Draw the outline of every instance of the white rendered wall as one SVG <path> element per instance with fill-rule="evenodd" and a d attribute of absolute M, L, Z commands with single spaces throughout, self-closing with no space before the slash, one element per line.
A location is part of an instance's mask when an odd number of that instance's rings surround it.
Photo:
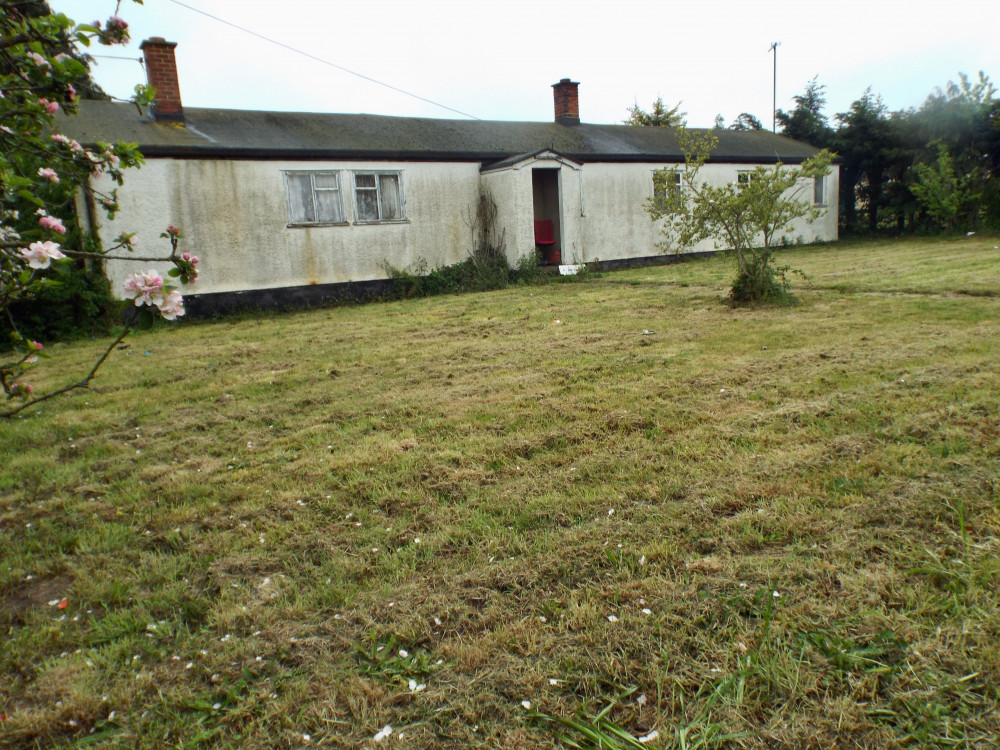
<path fill-rule="evenodd" d="M 475 163 L 371 162 L 303 162 L 149 159 L 142 169 L 130 172 L 119 194 L 120 212 L 112 223 L 104 217 L 100 232 L 106 244 L 121 231 L 138 232 L 136 254 L 168 254 L 170 245 L 158 235 L 169 223 L 180 227 L 184 237 L 180 248 L 200 257 L 200 278 L 190 293 L 208 293 L 377 279 L 386 277 L 382 264 L 387 261 L 397 268 L 410 268 L 423 258 L 430 269 L 466 259 L 472 239 L 463 217 L 479 190 L 479 165 Z M 283 170 L 340 170 L 346 225 L 290 228 Z M 355 224 L 350 170 L 401 171 L 407 222 L 378 224 Z M 145 264 L 126 261 L 108 261 L 106 270 L 118 295 L 125 277 Z"/>
<path fill-rule="evenodd" d="M 653 174 L 657 169 L 676 165 L 642 163 L 636 164 L 587 163 L 583 169 L 584 216 L 581 223 L 584 252 L 581 260 L 587 261 L 645 257 L 663 252 L 656 246 L 663 241 L 662 222 L 652 222 L 644 206 L 651 196 Z M 810 224 L 803 219 L 795 222 L 791 231 L 784 233 L 793 244 L 799 237 L 803 242 L 834 241 L 838 236 L 837 198 L 839 187 L 839 168 L 835 166 L 826 178 L 827 211 L 820 218 Z M 711 185 L 720 186 L 737 181 L 737 172 L 752 170 L 754 165 L 708 164 L 703 167 L 699 175 L 700 180 Z M 813 198 L 813 180 L 802 180 L 798 199 L 811 202 Z M 703 241 L 691 251 L 708 251 L 725 248 L 711 241 Z"/>
<path fill-rule="evenodd" d="M 142 169 L 130 172 L 119 196 L 121 209 L 115 221 L 104 220 L 100 229 L 105 245 L 122 231 L 138 232 L 137 254 L 168 254 L 170 245 L 158 235 L 170 223 L 180 227 L 184 236 L 180 249 L 199 255 L 201 277 L 190 293 L 209 293 L 379 279 L 385 278 L 384 262 L 408 270 L 424 259 L 428 269 L 465 260 L 473 243 L 466 219 L 481 184 L 494 192 L 511 263 L 534 250 L 532 166 L 560 169 L 562 259 L 566 263 L 646 257 L 659 254 L 660 224 L 651 221 L 643 206 L 652 193 L 652 175 L 663 164 L 589 163 L 581 167 L 551 159 L 528 160 L 510 168 L 480 174 L 479 163 L 395 162 L 306 162 L 149 159 Z M 346 226 L 289 227 L 284 170 L 340 171 Z M 399 171 L 402 175 L 406 223 L 354 224 L 351 170 Z M 831 241 L 837 238 L 838 167 L 825 179 L 829 210 L 812 225 L 800 220 L 787 235 L 790 241 Z M 734 183 L 738 172 L 750 165 L 711 164 L 704 166 L 701 177 L 712 184 Z M 109 261 L 106 269 L 117 294 L 126 275 L 145 266 L 139 262 Z M 804 182 L 800 198 L 812 201 L 812 180 Z M 707 240 L 693 250 L 716 250 L 715 244 Z"/>

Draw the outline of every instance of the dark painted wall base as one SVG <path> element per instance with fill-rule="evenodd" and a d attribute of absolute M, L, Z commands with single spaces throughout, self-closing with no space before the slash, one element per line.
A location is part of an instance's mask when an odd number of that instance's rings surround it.
<path fill-rule="evenodd" d="M 357 303 L 374 301 L 388 297 L 393 289 L 393 280 L 377 280 L 324 284 L 230 292 L 213 293 L 185 296 L 185 306 L 188 317 L 203 318 L 250 310 L 268 310 L 297 309 L 326 306 L 341 303 Z M 661 255 L 615 260 L 599 261 L 595 263 L 599 271 L 609 271 L 640 267 L 667 265 L 690 259 L 712 256 L 714 251 L 678 255 Z"/>
<path fill-rule="evenodd" d="M 598 270 L 604 271 L 625 270 L 623 269 L 668 265 L 697 258 L 706 258 L 714 255 L 721 251 L 702 251 L 679 254 L 663 254 L 652 256 L 602 261 L 597 261 Z"/>
<path fill-rule="evenodd" d="M 267 310 L 298 309 L 325 306 L 337 303 L 356 303 L 374 301 L 387 296 L 392 290 L 392 280 L 377 280 L 311 285 L 231 292 L 212 293 L 184 296 L 187 316 L 201 318 L 249 310 Z"/>

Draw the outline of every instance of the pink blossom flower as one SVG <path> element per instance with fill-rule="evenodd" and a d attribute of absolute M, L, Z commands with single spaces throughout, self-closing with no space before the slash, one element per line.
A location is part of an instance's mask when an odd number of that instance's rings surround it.
<path fill-rule="evenodd" d="M 166 229 L 166 233 L 170 236 L 176 236 L 180 234 L 180 229 L 173 225 L 169 225 Z"/>
<path fill-rule="evenodd" d="M 163 296 L 163 288 L 164 281 L 155 270 L 151 269 L 145 272 L 133 272 L 123 283 L 126 299 L 133 299 L 137 307 L 144 305 L 157 305 L 162 304 Z"/>
<path fill-rule="evenodd" d="M 67 84 L 67 96 L 68 100 L 72 102 L 76 99 L 77 93 L 75 87 L 71 84 Z"/>
<path fill-rule="evenodd" d="M 55 114 L 59 110 L 59 106 L 57 102 L 51 101 L 45 98 L 39 98 L 38 102 L 47 112 L 51 114 Z"/>
<path fill-rule="evenodd" d="M 50 68 L 51 64 L 45 57 L 33 51 L 29 51 L 26 55 L 37 67 Z"/>
<path fill-rule="evenodd" d="M 167 320 L 173 320 L 185 314 L 182 295 L 178 290 L 171 290 L 164 295 L 161 302 L 158 306 L 162 317 Z"/>
<path fill-rule="evenodd" d="M 54 134 L 50 137 L 52 141 L 65 144 L 69 144 L 70 140 L 67 136 L 60 134 Z"/>
<path fill-rule="evenodd" d="M 46 215 L 44 215 L 39 218 L 39 224 L 44 228 L 49 229 L 54 232 L 61 234 L 66 234 L 66 228 L 59 218 Z"/>
<path fill-rule="evenodd" d="M 33 392 L 33 388 L 30 384 L 17 382 L 11 385 L 11 394 L 16 397 L 20 397 L 27 398 Z"/>
<path fill-rule="evenodd" d="M 27 262 L 31 268 L 42 269 L 49 268 L 52 260 L 57 260 L 66 257 L 59 249 L 59 244 L 49 241 L 41 242 L 31 243 L 28 248 L 21 248 L 19 251 Z"/>
<path fill-rule="evenodd" d="M 30 348 L 39 351 L 44 348 L 43 344 L 37 341 L 32 340 L 28 340 L 27 345 Z"/>
<path fill-rule="evenodd" d="M 47 168 L 39 168 L 38 175 L 45 179 L 47 179 L 54 183 L 58 184 L 60 181 L 58 175 L 54 169 L 45 167 Z"/>

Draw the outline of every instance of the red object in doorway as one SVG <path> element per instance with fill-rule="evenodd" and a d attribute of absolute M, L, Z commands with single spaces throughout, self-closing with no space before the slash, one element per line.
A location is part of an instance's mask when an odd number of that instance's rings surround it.
<path fill-rule="evenodd" d="M 561 261 L 561 254 L 556 245 L 552 220 L 536 220 L 534 223 L 535 239 L 536 246 L 542 251 L 542 259 L 545 264 L 559 264 Z"/>
<path fill-rule="evenodd" d="M 552 220 L 534 220 L 535 243 L 538 247 L 543 248 L 555 244 L 553 225 Z"/>

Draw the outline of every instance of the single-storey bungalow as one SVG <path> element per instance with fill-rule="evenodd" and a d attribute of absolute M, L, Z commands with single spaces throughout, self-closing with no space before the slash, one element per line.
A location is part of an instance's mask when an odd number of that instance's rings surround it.
<path fill-rule="evenodd" d="M 565 78 L 554 85 L 553 122 L 519 122 L 185 108 L 181 101 L 172 42 L 153 37 L 142 44 L 150 84 L 157 89 L 154 104 L 146 114 L 125 103 L 83 101 L 78 114 L 59 125 L 79 142 L 135 141 L 146 158 L 146 166 L 129 174 L 119 195 L 120 211 L 112 222 L 89 211 L 89 220 L 105 240 L 123 231 L 139 231 L 139 239 L 156 236 L 169 222 L 183 228 L 184 248 L 201 257 L 197 296 L 188 303 L 205 310 L 238 305 L 268 305 L 321 300 L 385 281 L 387 263 L 396 268 L 434 267 L 463 261 L 472 247 L 469 213 L 482 187 L 493 193 L 511 262 L 543 245 L 548 261 L 569 264 L 601 262 L 610 265 L 652 263 L 663 257 L 657 248 L 661 228 L 651 221 L 643 206 L 652 193 L 654 170 L 684 162 L 673 129 L 589 124 L 579 121 L 578 84 Z M 740 173 L 778 162 L 795 165 L 817 152 L 812 146 L 767 132 L 718 130 L 718 146 L 702 173 L 710 183 L 738 182 Z M 814 201 L 830 208 L 818 221 L 796 225 L 789 240 L 826 241 L 837 239 L 838 168 L 807 188 Z M 137 264 L 109 260 L 106 271 L 117 289 Z"/>

